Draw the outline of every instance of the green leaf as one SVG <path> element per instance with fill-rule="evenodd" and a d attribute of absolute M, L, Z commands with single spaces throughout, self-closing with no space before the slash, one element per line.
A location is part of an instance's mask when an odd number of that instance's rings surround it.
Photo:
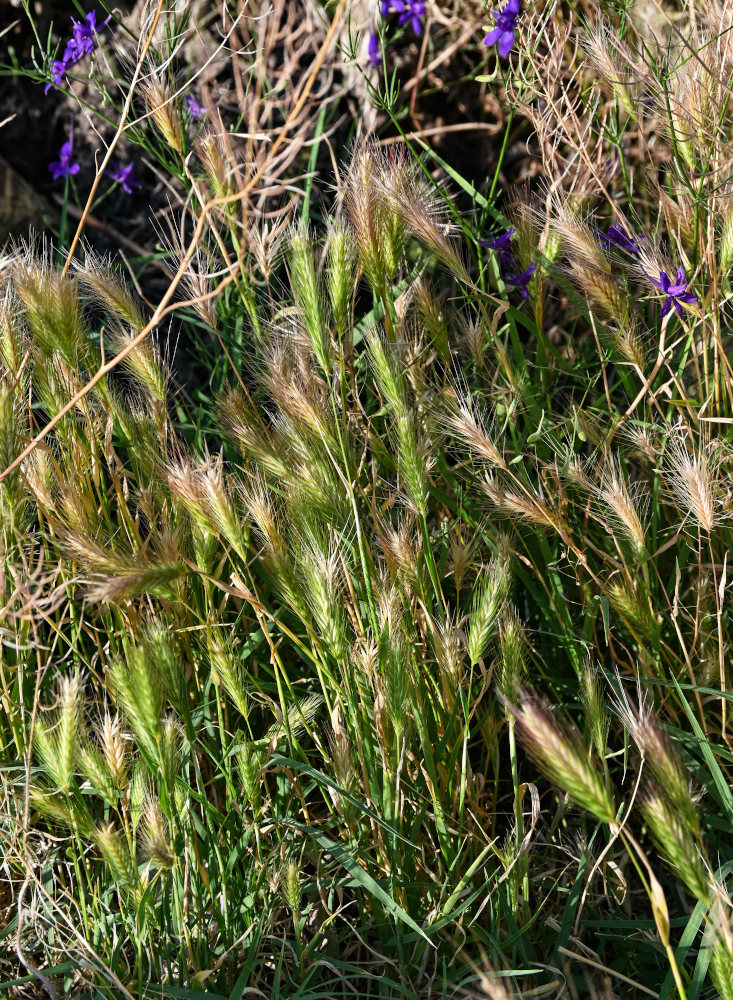
<path fill-rule="evenodd" d="M 268 766 L 284 767 L 297 772 L 302 773 L 311 778 L 316 782 L 337 791 L 339 795 L 350 802 L 369 818 L 388 832 L 413 848 L 417 848 L 417 845 L 402 835 L 398 831 L 362 802 L 345 790 L 324 773 L 313 768 L 308 765 L 290 758 L 284 757 L 275 753 L 268 761 Z"/>
<path fill-rule="evenodd" d="M 351 875 L 355 883 L 380 902 L 388 913 L 394 918 L 402 921 L 434 948 L 435 946 L 426 933 L 380 885 L 375 879 L 364 870 L 355 857 L 350 854 L 343 844 L 334 841 L 321 831 L 294 821 L 287 821 L 287 825 L 297 828 L 314 839 L 321 849 L 331 854 L 337 862 L 343 866 Z"/>
<path fill-rule="evenodd" d="M 673 677 L 674 685 L 693 729 L 699 747 L 714 783 L 718 794 L 720 803 L 727 814 L 729 821 L 733 822 L 733 795 L 716 759 L 711 747 L 690 706 L 678 682 Z"/>

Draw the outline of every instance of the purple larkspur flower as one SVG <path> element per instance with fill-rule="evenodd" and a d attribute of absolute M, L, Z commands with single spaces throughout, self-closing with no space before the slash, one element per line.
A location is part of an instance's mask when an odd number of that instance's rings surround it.
<path fill-rule="evenodd" d="M 194 119 L 197 119 L 206 115 L 207 114 L 207 110 L 200 102 L 194 94 L 189 94 L 186 99 L 185 104 Z"/>
<path fill-rule="evenodd" d="M 661 271 L 659 281 L 648 275 L 647 276 L 653 285 L 662 291 L 667 297 L 660 311 L 660 318 L 665 316 L 673 306 L 680 319 L 683 315 L 682 303 L 691 304 L 697 302 L 698 298 L 687 291 L 688 283 L 686 279 L 684 269 L 679 267 L 676 273 L 674 284 L 666 272 Z"/>
<path fill-rule="evenodd" d="M 52 173 L 54 181 L 55 180 L 77 174 L 80 170 L 80 164 L 72 162 L 73 150 L 73 123 L 70 129 L 69 138 L 66 142 L 62 144 L 59 154 L 59 160 L 49 163 L 48 168 Z"/>
<path fill-rule="evenodd" d="M 513 264 L 513 259 L 510 247 L 513 236 L 516 231 L 515 227 L 510 227 L 507 231 L 489 240 L 476 240 L 480 245 L 497 252 L 501 270 L 504 271 L 511 268 Z"/>
<path fill-rule="evenodd" d="M 131 194 L 134 187 L 140 186 L 140 183 L 133 177 L 134 168 L 134 164 L 131 162 L 124 167 L 116 161 L 112 161 L 108 174 L 111 180 L 119 183 L 125 193 Z"/>
<path fill-rule="evenodd" d="M 603 249 L 611 249 L 615 247 L 624 250 L 636 253 L 640 252 L 640 247 L 636 241 L 644 236 L 631 236 L 618 224 L 610 225 L 608 230 L 605 234 L 599 231 L 595 232 Z"/>
<path fill-rule="evenodd" d="M 368 49 L 368 61 L 371 66 L 375 67 L 381 65 L 382 61 L 379 36 L 372 31 L 369 36 Z"/>
<path fill-rule="evenodd" d="M 45 86 L 44 91 L 47 95 L 52 86 L 58 89 L 61 85 L 63 77 L 67 69 L 67 63 L 63 60 L 53 60 L 51 68 L 51 81 L 47 82 Z"/>
<path fill-rule="evenodd" d="M 72 18 L 72 36 L 67 42 L 61 60 L 54 60 L 51 67 L 51 74 L 52 82 L 47 83 L 45 87 L 45 94 L 53 87 L 60 88 L 62 76 L 86 55 L 93 51 L 95 44 L 94 36 L 109 22 L 111 15 L 101 24 L 97 25 L 96 11 L 91 11 L 86 16 L 84 22 L 79 22 Z"/>
<path fill-rule="evenodd" d="M 415 34 L 420 36 L 422 28 L 422 19 L 425 16 L 426 6 L 425 0 L 382 0 L 380 9 L 383 16 L 387 16 L 389 12 L 399 13 L 398 24 L 403 25 L 410 23 Z"/>
<path fill-rule="evenodd" d="M 521 0 L 509 0 L 502 10 L 492 10 L 496 25 L 484 38 L 484 44 L 488 46 L 497 45 L 498 54 L 502 58 L 507 58 L 515 40 L 516 23 L 520 15 L 521 9 Z"/>
<path fill-rule="evenodd" d="M 516 230 L 516 227 L 510 227 L 507 231 L 489 240 L 478 240 L 479 245 L 493 250 L 504 251 L 508 250 L 513 236 Z"/>
<path fill-rule="evenodd" d="M 65 57 L 75 62 L 80 60 L 83 56 L 92 52 L 95 44 L 94 37 L 96 30 L 96 13 L 92 11 L 86 17 L 84 22 L 78 22 L 72 16 L 72 37 L 67 43 Z"/>
<path fill-rule="evenodd" d="M 527 287 L 532 276 L 536 269 L 536 264 L 532 263 L 524 271 L 520 272 L 505 273 L 503 277 L 504 282 L 512 286 L 520 291 L 525 301 L 529 300 L 529 292 Z"/>

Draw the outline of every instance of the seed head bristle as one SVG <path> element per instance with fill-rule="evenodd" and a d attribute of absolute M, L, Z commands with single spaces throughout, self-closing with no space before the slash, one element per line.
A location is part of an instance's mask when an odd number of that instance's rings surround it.
<path fill-rule="evenodd" d="M 147 340 L 127 353 L 121 363 L 121 367 L 133 378 L 155 403 L 161 404 L 166 401 L 168 376 L 158 349 L 151 340 Z M 110 342 L 118 354 L 127 349 L 134 338 L 134 333 L 127 328 L 113 325 L 110 330 Z"/>
<path fill-rule="evenodd" d="M 145 326 L 145 320 L 140 307 L 127 286 L 120 278 L 112 266 L 111 261 L 94 253 L 91 249 L 86 248 L 83 264 L 73 261 L 82 287 L 87 289 L 98 303 L 114 317 L 122 321 L 137 332 Z"/>
<path fill-rule="evenodd" d="M 448 211 L 446 203 L 425 177 L 416 162 L 410 159 L 405 147 L 394 145 L 383 156 L 384 168 L 376 172 L 375 179 L 387 209 L 398 217 L 402 228 L 442 262 L 454 276 L 466 282 L 470 280 L 457 244 L 451 238 L 455 228 L 448 220 Z"/>
<path fill-rule="evenodd" d="M 299 564 L 303 586 L 313 618 L 317 624 L 327 651 L 339 661 L 343 660 L 350 645 L 347 632 L 347 624 L 341 584 L 338 552 L 332 546 L 329 550 L 315 534 L 311 533 L 309 537 L 305 537 L 299 551 Z"/>
<path fill-rule="evenodd" d="M 430 632 L 434 655 L 440 671 L 443 690 L 444 700 L 449 710 L 454 703 L 456 694 L 461 684 L 466 650 L 466 638 L 462 630 L 458 628 L 452 620 L 448 619 L 442 623 L 432 622 Z"/>
<path fill-rule="evenodd" d="M 261 778 L 260 774 L 261 762 L 259 754 L 253 745 L 248 743 L 242 743 L 237 753 L 237 762 L 240 781 L 247 805 L 251 812 L 254 819 L 258 816 L 261 806 Z"/>
<path fill-rule="evenodd" d="M 104 755 L 100 752 L 99 748 L 90 741 L 83 740 L 78 754 L 79 769 L 94 790 L 104 798 L 109 805 L 116 808 L 118 796 L 114 776 L 108 766 Z"/>
<path fill-rule="evenodd" d="M 249 715 L 250 705 L 250 698 L 243 680 L 240 666 L 235 657 L 232 647 L 221 635 L 219 629 L 212 629 L 208 641 L 208 654 L 211 670 L 212 682 L 223 686 L 225 692 L 242 716 L 247 719 Z"/>
<path fill-rule="evenodd" d="M 380 525 L 378 535 L 390 574 L 395 578 L 400 574 L 413 585 L 417 583 L 420 574 L 419 565 L 419 557 L 422 545 L 421 536 L 414 522 L 414 517 L 408 516 L 401 517 L 395 528 L 387 523 Z"/>
<path fill-rule="evenodd" d="M 330 336 L 324 313 L 324 299 L 323 278 L 316 261 L 315 238 L 307 224 L 291 229 L 288 241 L 289 245 L 289 259 L 291 287 L 315 356 L 323 372 L 329 374 L 331 366 Z"/>
<path fill-rule="evenodd" d="M 267 428 L 250 403 L 238 390 L 228 389 L 220 403 L 220 414 L 225 434 L 239 449 L 245 458 L 253 459 L 263 471 L 277 479 L 284 479 L 288 473 L 288 467 L 269 436 Z"/>
<path fill-rule="evenodd" d="M 329 752 L 334 775 L 337 783 L 342 790 L 350 794 L 355 794 L 358 788 L 359 781 L 357 772 L 352 758 L 353 749 L 347 733 L 343 726 L 336 726 L 329 735 Z M 339 812 L 348 822 L 353 819 L 355 807 L 347 798 L 335 790 L 331 790 L 331 798 Z"/>
<path fill-rule="evenodd" d="M 394 279 L 404 251 L 406 233 L 399 215 L 384 197 L 381 182 L 383 174 L 404 169 L 404 155 L 395 149 L 387 153 L 373 142 L 366 142 L 355 149 L 347 172 L 344 204 L 354 233 L 359 262 L 377 295 L 382 295 L 386 285 Z"/>
<path fill-rule="evenodd" d="M 61 788 L 67 788 L 73 779 L 76 762 L 80 748 L 80 735 L 83 707 L 83 681 L 79 673 L 61 678 L 59 685 L 59 705 L 56 726 L 56 745 L 58 756 L 58 772 Z"/>
<path fill-rule="evenodd" d="M 329 225 L 326 246 L 326 283 L 335 330 L 340 340 L 346 339 L 350 334 L 350 326 L 353 300 L 356 290 L 357 249 L 352 232 L 341 220 L 329 220 Z"/>

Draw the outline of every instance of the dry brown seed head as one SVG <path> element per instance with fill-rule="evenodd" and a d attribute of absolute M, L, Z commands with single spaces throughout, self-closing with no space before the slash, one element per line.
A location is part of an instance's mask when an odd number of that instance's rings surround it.
<path fill-rule="evenodd" d="M 54 511 L 56 504 L 56 482 L 52 460 L 48 450 L 42 446 L 35 449 L 23 463 L 22 468 L 26 483 L 39 509 L 44 510 L 47 515 Z"/>
<path fill-rule="evenodd" d="M 643 372 L 646 366 L 647 354 L 647 349 L 641 335 L 640 328 L 633 315 L 618 327 L 614 328 L 615 324 L 611 323 L 608 327 L 608 334 L 606 338 L 610 347 L 614 350 L 625 360 Z M 627 305 L 630 300 L 626 299 Z"/>
<path fill-rule="evenodd" d="M 675 236 L 675 242 L 688 250 L 695 246 L 695 212 L 692 199 L 682 185 L 676 185 L 675 197 L 671 197 L 667 190 L 658 186 L 656 193 L 661 205 L 665 218 L 667 232 L 669 237 Z"/>
<path fill-rule="evenodd" d="M 375 594 L 377 615 L 380 633 L 387 632 L 392 633 L 401 621 L 402 609 L 402 601 L 400 592 L 397 586 L 380 581 L 384 585 L 375 587 Z"/>
<path fill-rule="evenodd" d="M 460 591 L 466 575 L 472 566 L 475 558 L 477 542 L 476 538 L 467 539 L 456 531 L 451 536 L 449 546 L 449 555 L 448 559 L 449 571 L 453 576 L 456 590 Z"/>
<path fill-rule="evenodd" d="M 632 303 L 624 288 L 617 279 L 606 274 L 593 267 L 587 267 L 579 257 L 568 262 L 567 269 L 569 276 L 577 286 L 587 297 L 592 305 L 601 310 L 607 319 L 621 325 L 621 329 L 625 329 L 632 311 Z"/>
<path fill-rule="evenodd" d="M 352 747 L 347 733 L 344 728 L 340 727 L 333 730 L 329 735 L 329 747 L 332 765 L 337 783 L 348 792 L 352 792 L 358 783 L 358 778 L 352 758 Z M 341 797 L 337 795 L 337 799 L 341 803 Z"/>
<path fill-rule="evenodd" d="M 284 224 L 276 228 L 268 223 L 254 225 L 250 228 L 248 236 L 248 243 L 258 267 L 266 281 L 269 281 L 275 266 L 281 255 L 284 241 L 287 235 L 287 228 Z"/>
<path fill-rule="evenodd" d="M 377 645 L 373 642 L 367 639 L 358 639 L 352 647 L 351 654 L 352 661 L 359 672 L 369 679 L 373 678 L 378 670 L 379 654 Z"/>
<path fill-rule="evenodd" d="M 609 518 L 610 522 L 624 533 L 640 553 L 645 551 L 646 543 L 644 524 L 638 509 L 640 505 L 640 493 L 637 488 L 633 493 L 624 474 L 619 460 L 613 459 L 603 467 L 595 494 L 603 514 Z"/>
<path fill-rule="evenodd" d="M 613 30 L 599 20 L 594 29 L 585 33 L 583 43 L 591 67 L 598 73 L 629 116 L 636 117 L 636 102 L 633 92 L 634 77 L 627 62 L 619 53 L 620 43 Z"/>
<path fill-rule="evenodd" d="M 539 496 L 530 496 L 517 490 L 505 488 L 499 481 L 497 477 L 487 473 L 482 482 L 481 487 L 483 491 L 494 505 L 508 516 L 518 518 L 556 531 L 558 526 L 557 520 L 545 502 Z"/>
<path fill-rule="evenodd" d="M 560 198 L 556 198 L 552 226 L 556 232 L 564 255 L 570 267 L 580 273 L 590 274 L 594 272 L 609 279 L 612 274 L 612 263 L 603 252 L 591 227 Z"/>
<path fill-rule="evenodd" d="M 483 369 L 487 342 L 487 331 L 482 319 L 477 316 L 468 317 L 461 313 L 458 317 L 458 325 L 473 361 L 479 369 Z"/>
<path fill-rule="evenodd" d="M 655 429 L 637 424 L 627 423 L 621 430 L 621 435 L 629 444 L 637 457 L 654 465 L 659 455 L 659 445 L 658 436 Z"/>
<path fill-rule="evenodd" d="M 393 577 L 402 572 L 409 581 L 415 582 L 419 577 L 418 558 L 421 547 L 421 538 L 414 523 L 414 519 L 408 515 L 400 518 L 395 529 L 388 524 L 381 525 L 379 529 L 379 537 L 389 570 Z"/>
<path fill-rule="evenodd" d="M 476 403 L 463 396 L 457 395 L 449 403 L 445 416 L 445 425 L 448 430 L 466 442 L 477 456 L 500 468 L 505 468 L 505 462 L 502 454 L 494 439 L 495 429 L 492 422 L 481 413 Z"/>
<path fill-rule="evenodd" d="M 589 470 L 592 471 L 589 461 L 584 461 L 579 455 L 572 455 L 564 468 L 564 474 L 569 481 L 590 494 L 594 489 L 594 483 Z"/>
<path fill-rule="evenodd" d="M 112 266 L 111 260 L 100 256 L 86 248 L 83 264 L 75 260 L 74 265 L 78 272 L 81 283 L 108 312 L 133 328 L 138 332 L 145 326 L 145 320 L 140 307 L 128 288 Z"/>
<path fill-rule="evenodd" d="M 667 487 L 686 518 L 691 517 L 708 535 L 719 521 L 720 492 L 717 476 L 719 465 L 719 457 L 708 442 L 702 442 L 697 446 L 689 447 L 681 433 L 676 433 L 667 446 L 665 478 Z"/>
<path fill-rule="evenodd" d="M 385 168 L 384 154 L 375 143 L 367 142 L 356 148 L 352 156 L 346 179 L 345 207 L 353 228 L 360 264 L 375 289 L 379 291 L 385 280 L 392 278 L 402 253 L 402 240 L 394 225 L 393 213 L 387 210 L 379 185 L 379 175 Z"/>

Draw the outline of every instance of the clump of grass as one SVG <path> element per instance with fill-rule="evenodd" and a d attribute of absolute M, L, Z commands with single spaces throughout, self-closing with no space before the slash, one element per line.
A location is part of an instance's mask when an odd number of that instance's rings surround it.
<path fill-rule="evenodd" d="M 657 46 L 634 14 L 586 26 L 535 11 L 520 19 L 507 94 L 538 132 L 548 196 L 531 194 L 508 209 L 517 231 L 470 262 L 448 223 L 449 204 L 429 183 L 431 153 L 419 164 L 405 146 L 361 142 L 344 165 L 343 204 L 322 227 L 308 216 L 279 231 L 253 228 L 244 187 L 258 172 L 213 119 L 190 147 L 173 82 L 159 66 L 147 83 L 147 105 L 170 165 L 189 185 L 199 247 L 186 256 L 191 312 L 212 331 L 230 382 L 187 423 L 163 354 L 140 336 L 147 314 L 117 275 L 91 257 L 64 271 L 24 247 L 3 260 L 0 323 L 0 427 L 3 581 L 0 735 L 4 752 L 26 766 L 3 771 L 7 885 L 42 865 L 34 927 L 75 918 L 79 934 L 20 941 L 48 966 L 68 958 L 101 988 L 265 993 L 418 997 L 514 981 L 514 993 L 557 989 L 546 970 L 563 967 L 575 990 L 596 990 L 593 968 L 640 992 L 686 997 L 690 983 L 731 994 L 728 678 L 728 487 L 733 390 L 729 364 L 726 174 L 732 130 L 723 78 L 730 65 L 723 37 L 710 41 L 690 4 L 671 26 L 658 11 Z M 464 183 L 476 203 L 476 228 L 498 205 Z M 207 193 L 232 200 L 203 217 Z M 618 693 L 630 680 L 640 691 L 636 708 Z"/>

